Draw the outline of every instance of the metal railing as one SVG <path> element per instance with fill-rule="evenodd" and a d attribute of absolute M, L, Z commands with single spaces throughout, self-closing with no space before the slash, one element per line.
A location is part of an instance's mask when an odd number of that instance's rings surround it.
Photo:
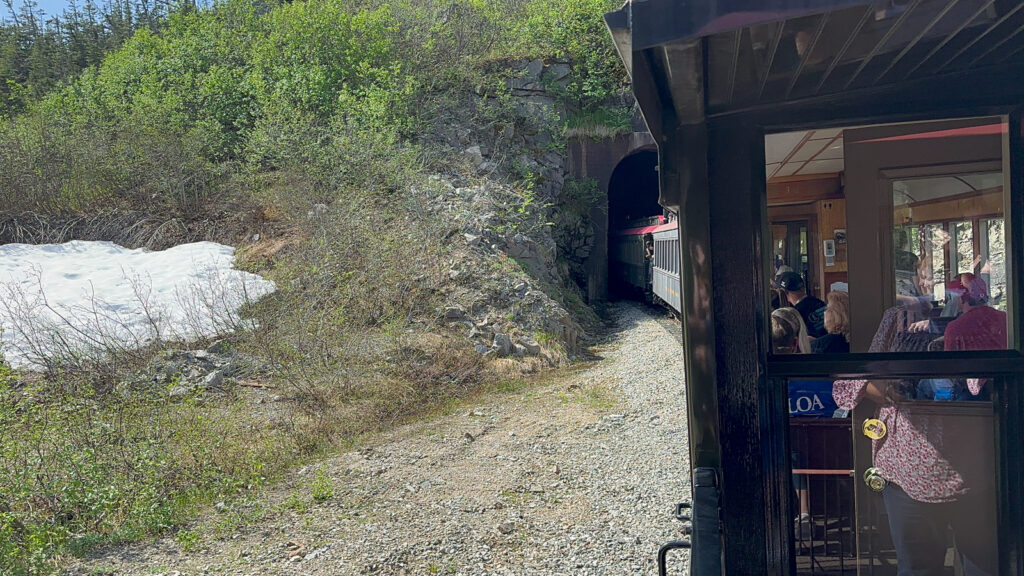
<path fill-rule="evenodd" d="M 849 419 L 795 417 L 790 419 L 791 444 L 794 462 L 793 466 L 794 486 L 798 493 L 804 490 L 810 517 L 805 522 L 797 513 L 794 525 L 794 547 L 798 574 L 831 575 L 852 575 L 857 573 L 857 556 L 854 491 L 852 438 Z M 799 496 L 794 500 L 798 513 L 800 500 Z"/>

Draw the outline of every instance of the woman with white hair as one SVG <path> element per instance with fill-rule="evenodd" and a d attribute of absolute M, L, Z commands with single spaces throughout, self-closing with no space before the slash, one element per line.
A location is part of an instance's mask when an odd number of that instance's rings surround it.
<path fill-rule="evenodd" d="M 787 307 L 774 310 L 771 315 L 771 320 L 773 351 L 776 354 L 811 353 L 811 346 L 807 328 L 800 314 L 795 308 Z"/>
<path fill-rule="evenodd" d="M 813 353 L 848 353 L 850 349 L 849 341 L 850 327 L 850 318 L 849 295 L 845 292 L 833 290 L 828 294 L 826 307 L 824 313 L 824 324 L 827 334 L 811 342 L 811 349 Z"/>

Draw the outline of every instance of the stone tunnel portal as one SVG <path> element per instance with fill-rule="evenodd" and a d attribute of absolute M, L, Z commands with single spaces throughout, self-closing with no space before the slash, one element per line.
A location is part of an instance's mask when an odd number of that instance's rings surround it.
<path fill-rule="evenodd" d="M 661 213 L 657 203 L 658 196 L 656 143 L 650 133 L 640 127 L 642 119 L 636 117 L 634 132 L 607 139 L 596 140 L 588 137 L 572 138 L 569 142 L 569 177 L 578 181 L 595 183 L 600 191 L 600 200 L 593 203 L 583 216 L 584 237 L 574 239 L 584 245 L 579 247 L 570 239 L 566 242 L 564 251 L 569 261 L 571 278 L 580 286 L 587 302 L 600 302 L 609 299 L 609 265 L 611 230 L 629 218 L 638 218 L 640 214 L 656 215 Z"/>
<path fill-rule="evenodd" d="M 618 238 L 617 232 L 622 229 L 638 227 L 647 224 L 646 219 L 662 215 L 663 211 L 658 202 L 659 195 L 657 166 L 658 156 L 656 150 L 641 150 L 624 158 L 615 168 L 609 181 L 608 190 L 608 244 L 609 298 L 614 299 L 637 298 L 637 290 L 623 279 L 629 273 L 621 269 L 623 264 L 616 260 L 616 248 Z"/>

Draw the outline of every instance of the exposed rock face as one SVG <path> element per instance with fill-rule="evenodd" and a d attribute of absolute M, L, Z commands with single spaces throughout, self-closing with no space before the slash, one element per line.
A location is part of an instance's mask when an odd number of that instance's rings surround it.
<path fill-rule="evenodd" d="M 521 71 L 522 75 L 512 80 L 511 85 L 514 91 L 523 92 L 545 92 L 545 88 L 541 85 L 542 75 L 546 67 L 541 59 L 530 61 Z"/>
<path fill-rule="evenodd" d="M 508 356 L 512 350 L 512 345 L 511 340 L 508 335 L 500 333 L 494 334 L 494 340 L 492 348 L 500 357 Z"/>
<path fill-rule="evenodd" d="M 485 162 L 480 145 L 474 145 L 464 150 L 463 154 L 472 165 L 478 167 Z"/>
<path fill-rule="evenodd" d="M 466 318 L 466 311 L 462 307 L 458 306 L 451 306 L 446 308 L 444 316 L 446 320 L 455 321 L 462 320 Z"/>
<path fill-rule="evenodd" d="M 531 338 L 522 337 L 518 339 L 518 344 L 522 346 L 528 354 L 535 355 L 539 354 L 541 351 L 541 347 L 539 343 Z"/>
<path fill-rule="evenodd" d="M 488 356 L 549 356 L 549 346 L 537 342 L 558 343 L 570 354 L 574 353 L 584 332 L 566 306 L 569 300 L 579 301 L 579 292 L 570 274 L 570 264 L 589 256 L 594 233 L 587 223 L 559 217 L 567 176 L 567 166 L 560 142 L 564 113 L 554 95 L 570 79 L 571 65 L 567 62 L 536 60 L 514 64 L 506 88 L 513 102 L 496 98 L 493 89 L 481 86 L 467 97 L 466 107 L 500 118 L 485 130 L 479 122 L 465 123 L 456 116 L 440 127 L 437 135 L 452 149 L 452 157 L 464 167 L 459 174 L 436 174 L 425 189 L 412 191 L 425 199 L 428 211 L 450 222 L 452 229 L 448 235 L 453 251 L 447 274 L 452 286 L 446 295 L 447 305 L 438 316 L 450 326 L 466 324 L 466 335 L 481 354 Z M 590 312 L 579 305 L 573 310 L 577 315 Z"/>

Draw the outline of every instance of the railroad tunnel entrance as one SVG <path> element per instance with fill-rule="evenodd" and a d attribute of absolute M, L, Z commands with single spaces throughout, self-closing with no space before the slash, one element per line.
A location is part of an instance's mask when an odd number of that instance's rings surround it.
<path fill-rule="evenodd" d="M 609 229 L 613 232 L 628 227 L 631 222 L 645 218 L 662 215 L 662 209 L 658 202 L 658 178 L 657 165 L 658 159 L 656 150 L 641 150 L 626 157 L 617 165 L 611 176 L 608 187 L 609 219 Z"/>
<path fill-rule="evenodd" d="M 580 288 L 587 303 L 594 303 L 608 300 L 610 295 L 611 272 L 609 266 L 614 246 L 608 241 L 615 237 L 610 231 L 618 229 L 627 220 L 661 213 L 658 203 L 658 180 L 656 142 L 643 126 L 643 120 L 638 115 L 634 120 L 634 131 L 611 138 L 596 140 L 589 137 L 571 138 L 568 143 L 569 178 L 578 184 L 577 188 L 586 194 L 573 213 L 571 204 L 567 213 L 573 222 L 564 227 L 560 246 L 568 267 L 569 275 Z"/>
<path fill-rule="evenodd" d="M 637 233 L 636 229 L 659 224 L 658 217 L 663 215 L 663 209 L 658 203 L 658 156 L 655 150 L 644 149 L 625 157 L 615 168 L 610 178 L 608 188 L 608 252 L 609 296 L 610 300 L 627 299 L 642 299 L 646 293 L 644 267 L 645 252 L 653 247 L 651 239 Z"/>

